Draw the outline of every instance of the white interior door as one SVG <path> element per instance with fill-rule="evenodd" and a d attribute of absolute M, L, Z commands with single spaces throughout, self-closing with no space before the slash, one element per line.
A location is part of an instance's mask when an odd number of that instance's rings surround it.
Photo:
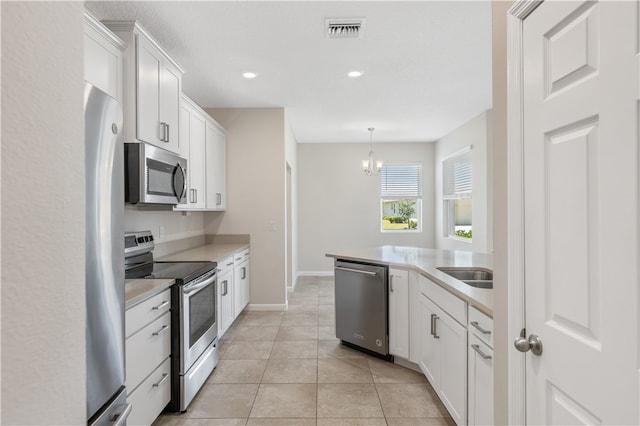
<path fill-rule="evenodd" d="M 638 281 L 638 45 L 638 6 L 637 2 L 545 1 L 523 21 L 524 234 L 525 266 L 526 335 L 537 334 L 542 342 L 542 355 L 526 352 L 526 411 L 528 424 L 639 424 Z"/>

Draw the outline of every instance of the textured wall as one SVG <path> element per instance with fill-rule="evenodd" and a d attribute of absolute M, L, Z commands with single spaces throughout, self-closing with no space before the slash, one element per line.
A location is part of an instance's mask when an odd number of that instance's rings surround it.
<path fill-rule="evenodd" d="M 366 176 L 362 170 L 362 160 L 368 158 L 369 144 L 358 143 L 340 144 L 318 144 L 298 144 L 299 269 L 301 273 L 333 272 L 333 260 L 325 257 L 325 253 L 368 247 L 386 245 L 433 247 L 434 241 L 433 226 L 434 222 L 433 185 L 433 143 L 386 143 L 374 144 L 373 148 L 376 159 L 388 162 L 419 161 L 423 162 L 423 221 L 422 232 L 381 233 L 380 228 L 380 181 L 378 176 Z"/>
<path fill-rule="evenodd" d="M 206 109 L 227 131 L 227 211 L 205 213 L 205 230 L 207 234 L 249 234 L 251 247 L 251 305 L 282 305 L 286 302 L 285 189 L 285 117 L 283 108 L 234 108 L 230 109 Z M 269 230 L 271 222 L 275 229 Z"/>
<path fill-rule="evenodd" d="M 436 201 L 435 208 L 436 220 L 435 231 L 437 248 L 449 250 L 468 250 L 485 253 L 491 251 L 489 235 L 492 229 L 489 200 L 490 189 L 492 183 L 489 179 L 488 146 L 491 124 L 491 111 L 485 111 L 462 125 L 458 128 L 436 142 L 435 147 L 435 185 Z M 443 220 L 442 179 L 442 164 L 443 160 L 455 153 L 473 144 L 472 156 L 473 180 L 472 215 L 473 235 L 472 243 L 459 239 L 453 239 L 445 236 Z"/>
<path fill-rule="evenodd" d="M 74 425 L 86 423 L 84 223 L 83 30 L 83 2 L 1 2 L 2 53 L 2 322 L 2 424 Z"/>

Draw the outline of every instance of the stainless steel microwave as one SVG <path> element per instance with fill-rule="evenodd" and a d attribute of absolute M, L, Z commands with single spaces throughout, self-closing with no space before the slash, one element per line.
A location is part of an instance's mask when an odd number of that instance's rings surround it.
<path fill-rule="evenodd" d="M 187 183 L 187 160 L 171 152 L 147 143 L 125 143 L 125 202 L 132 204 L 165 204 L 174 205 L 186 203 Z"/>

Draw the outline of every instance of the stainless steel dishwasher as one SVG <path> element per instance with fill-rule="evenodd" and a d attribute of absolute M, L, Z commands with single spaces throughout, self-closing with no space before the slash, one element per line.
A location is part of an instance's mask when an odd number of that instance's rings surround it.
<path fill-rule="evenodd" d="M 335 294 L 336 316 L 336 335 L 344 344 L 366 350 L 386 359 L 393 360 L 388 351 L 388 266 L 358 263 L 337 259 L 335 263 Z"/>

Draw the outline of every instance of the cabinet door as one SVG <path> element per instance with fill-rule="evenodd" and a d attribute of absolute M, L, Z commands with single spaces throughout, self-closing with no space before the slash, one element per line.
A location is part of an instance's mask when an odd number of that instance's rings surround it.
<path fill-rule="evenodd" d="M 226 210 L 226 137 L 223 131 L 207 120 L 206 131 L 206 163 L 207 197 L 206 206 L 207 210 Z"/>
<path fill-rule="evenodd" d="M 219 305 L 220 318 L 219 325 L 219 337 L 221 337 L 233 322 L 234 318 L 233 291 L 233 272 L 228 272 L 218 277 L 218 292 L 220 304 Z"/>
<path fill-rule="evenodd" d="M 179 110 L 180 106 L 181 78 L 180 72 L 170 65 L 164 62 L 160 62 L 159 103 L 159 117 L 161 124 L 165 126 L 165 140 L 162 147 L 176 153 L 180 153 L 179 134 Z"/>
<path fill-rule="evenodd" d="M 248 302 L 249 294 L 248 281 L 248 261 L 238 260 L 239 255 L 237 255 L 235 260 L 234 273 L 234 304 L 235 316 L 239 315 L 246 306 Z"/>
<path fill-rule="evenodd" d="M 440 310 L 423 294 L 419 292 L 419 313 L 420 321 L 419 332 L 420 336 L 419 341 L 420 346 L 419 357 L 419 366 L 433 387 L 437 390 L 439 381 L 440 368 L 439 345 L 439 337 L 435 337 L 432 333 L 432 325 L 437 318 Z"/>
<path fill-rule="evenodd" d="M 409 358 L 409 275 L 408 271 L 395 269 L 391 269 L 389 273 L 389 350 L 391 354 L 405 358 Z"/>
<path fill-rule="evenodd" d="M 190 125 L 189 156 L 187 165 L 189 178 L 188 204 L 189 208 L 204 209 L 206 204 L 205 179 L 205 122 L 202 116 L 192 111 L 190 118 Z"/>
<path fill-rule="evenodd" d="M 467 373 L 466 369 L 467 363 L 467 332 L 465 328 L 443 311 L 439 312 L 434 325 L 435 334 L 439 337 L 440 376 L 439 395 L 442 401 L 457 424 L 466 424 L 466 417 Z"/>
<path fill-rule="evenodd" d="M 491 348 L 482 342 L 475 336 L 470 333 L 469 338 L 468 363 L 468 425 L 489 425 L 493 424 L 493 352 Z"/>
<path fill-rule="evenodd" d="M 161 138 L 162 131 L 159 119 L 159 109 L 160 101 L 159 92 L 161 61 L 152 46 L 145 40 L 139 36 L 136 36 L 137 42 L 137 99 L 136 112 L 137 124 L 136 133 L 137 139 L 159 146 L 164 147 Z"/>

